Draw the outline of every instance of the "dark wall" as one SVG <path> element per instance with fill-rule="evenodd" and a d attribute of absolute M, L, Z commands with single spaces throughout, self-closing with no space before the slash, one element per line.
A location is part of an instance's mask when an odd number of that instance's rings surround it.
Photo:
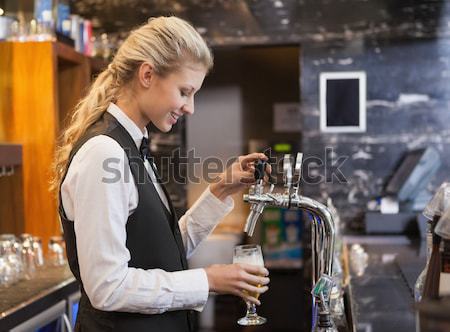
<path fill-rule="evenodd" d="M 219 49 L 214 50 L 214 66 L 212 72 L 208 75 L 202 88 L 205 89 L 229 85 L 239 87 L 242 99 L 242 122 L 243 152 L 247 152 L 247 143 L 249 139 L 296 140 L 300 140 L 300 133 L 277 133 L 273 131 L 273 108 L 275 103 L 298 103 L 300 99 L 300 70 L 299 66 L 300 58 L 300 46 L 260 46 L 258 47 L 242 47 Z M 226 102 L 226 100 L 218 100 L 217 102 Z"/>
<path fill-rule="evenodd" d="M 343 42 L 303 44 L 301 87 L 302 110 L 303 118 L 303 151 L 306 156 L 316 156 L 327 162 L 327 166 L 311 166 L 312 175 L 324 177 L 319 185 L 305 184 L 304 188 L 306 195 L 321 196 L 324 191 L 334 198 L 339 210 L 349 226 L 361 226 L 360 220 L 368 200 L 380 194 L 385 183 L 394 170 L 402 156 L 408 150 L 432 145 L 440 152 L 443 164 L 429 189 L 433 190 L 439 183 L 448 178 L 450 167 L 450 40 L 446 38 L 413 40 L 373 40 L 363 39 Z M 354 71 L 365 71 L 367 75 L 367 132 L 362 134 L 337 134 L 321 133 L 319 129 L 319 73 L 323 71 Z M 332 161 L 337 161 L 339 157 L 347 157 L 341 168 L 347 182 L 340 183 L 336 177 L 327 180 L 324 176 L 332 174 Z"/>
<path fill-rule="evenodd" d="M 274 125 L 273 120 L 273 109 L 275 103 L 298 103 L 300 98 L 299 77 L 300 77 L 299 60 L 299 46 L 295 47 L 263 47 L 243 48 L 240 52 L 244 77 L 242 83 L 242 87 L 244 110 L 243 119 L 244 131 L 244 138 L 246 142 L 250 139 L 297 140 L 301 139 L 299 133 L 278 133 L 273 130 Z"/>

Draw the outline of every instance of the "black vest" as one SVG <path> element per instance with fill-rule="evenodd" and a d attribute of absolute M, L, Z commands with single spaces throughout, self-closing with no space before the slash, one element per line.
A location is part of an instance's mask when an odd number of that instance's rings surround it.
<path fill-rule="evenodd" d="M 128 158 L 131 171 L 137 185 L 139 200 L 137 208 L 127 221 L 126 228 L 127 237 L 126 244 L 131 256 L 128 266 L 136 268 L 149 269 L 159 268 L 169 272 L 187 269 L 186 256 L 176 215 L 164 186 L 162 186 L 170 204 L 171 214 L 167 211 L 151 181 L 134 141 L 125 128 L 110 114 L 105 112 L 97 122 L 93 124 L 79 140 L 70 153 L 68 167 L 72 161 L 73 157 L 85 142 L 96 135 L 106 135 L 117 141 L 124 150 Z M 81 297 L 76 326 L 76 331 L 89 332 L 105 331 L 128 332 L 150 331 L 179 332 L 187 332 L 192 331 L 192 312 L 187 310 L 181 311 L 171 311 L 160 314 L 151 315 L 122 312 L 108 312 L 94 309 L 84 291 L 79 271 L 74 223 L 66 218 L 60 195 L 59 210 L 63 227 L 68 260 L 72 272 L 81 285 Z"/>

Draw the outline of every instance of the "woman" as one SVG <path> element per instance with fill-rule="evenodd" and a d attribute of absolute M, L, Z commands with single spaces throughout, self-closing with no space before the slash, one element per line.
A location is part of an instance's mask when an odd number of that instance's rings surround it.
<path fill-rule="evenodd" d="M 153 19 L 130 34 L 107 69 L 98 76 L 87 95 L 77 106 L 63 138 L 63 144 L 57 152 L 54 187 L 60 192 L 60 210 L 70 267 L 80 284 L 82 293 L 76 327 L 78 331 L 190 331 L 192 327 L 191 309 L 201 311 L 207 299 L 209 291 L 238 295 L 248 301 L 259 304 L 257 299 L 246 294 L 266 292 L 269 279 L 267 269 L 244 264 L 214 265 L 204 269 L 187 270 L 186 258 L 233 207 L 233 200 L 228 196 L 241 190 L 253 182 L 253 161 L 266 156 L 256 153 L 241 157 L 212 183 L 189 211 L 178 221 L 163 185 L 158 182 L 153 163 L 149 162 L 146 125 L 151 122 L 161 131 L 168 132 L 181 116 L 194 114 L 194 94 L 199 90 L 206 74 L 212 66 L 212 57 L 208 48 L 200 36 L 186 21 L 173 17 L 160 17 Z"/>

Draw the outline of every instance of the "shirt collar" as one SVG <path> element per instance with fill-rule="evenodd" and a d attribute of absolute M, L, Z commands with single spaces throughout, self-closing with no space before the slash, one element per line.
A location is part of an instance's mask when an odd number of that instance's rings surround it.
<path fill-rule="evenodd" d="M 138 150 L 141 144 L 143 136 L 144 137 L 148 138 L 148 132 L 146 127 L 144 127 L 144 132 L 138 127 L 136 123 L 132 120 L 115 104 L 111 102 L 107 109 L 107 112 L 114 116 L 117 120 L 128 132 L 135 142 Z"/>

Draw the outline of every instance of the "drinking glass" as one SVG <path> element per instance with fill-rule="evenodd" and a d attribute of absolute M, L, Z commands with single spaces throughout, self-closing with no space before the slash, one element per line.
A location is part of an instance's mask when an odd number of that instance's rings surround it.
<path fill-rule="evenodd" d="M 36 236 L 34 236 L 32 245 L 34 254 L 35 254 L 35 262 L 37 267 L 40 267 L 44 265 L 44 260 L 43 253 L 42 242 L 40 238 Z"/>
<path fill-rule="evenodd" d="M 48 249 L 49 247 L 48 257 L 48 261 L 50 265 L 57 266 L 61 266 L 66 264 L 65 253 L 65 243 L 63 237 L 59 236 L 53 236 L 49 238 L 49 242 Z"/>
<path fill-rule="evenodd" d="M 23 269 L 25 279 L 29 280 L 33 278 L 36 272 L 36 264 L 35 253 L 33 247 L 33 237 L 29 234 L 23 234 L 19 237 L 22 239 L 22 260 L 24 268 Z"/>
<path fill-rule="evenodd" d="M 15 254 L 20 256 L 21 250 L 21 244 L 17 237 L 13 234 L 10 233 L 0 234 L 0 240 L 4 240 L 9 241 L 12 243 L 13 247 L 13 251 Z"/>
<path fill-rule="evenodd" d="M 16 273 L 13 267 L 9 261 L 9 252 L 11 245 L 9 241 L 5 240 L 0 240 L 0 286 L 4 287 L 8 287 L 16 281 Z"/>
<path fill-rule="evenodd" d="M 263 267 L 264 263 L 261 247 L 258 245 L 243 245 L 234 247 L 233 263 L 242 263 L 260 266 Z M 237 322 L 240 325 L 246 326 L 257 325 L 261 325 L 265 323 L 267 319 L 258 315 L 256 311 L 256 305 L 248 301 L 245 301 L 247 306 L 246 316 L 239 319 Z M 258 298 L 260 293 L 248 294 L 253 297 Z M 243 292 L 248 293 L 247 291 L 243 290 Z M 257 285 L 257 287 L 261 287 L 261 285 Z"/>
<path fill-rule="evenodd" d="M 20 243 L 14 234 L 0 234 L 0 241 L 2 241 L 2 250 L 4 253 L 5 258 L 8 262 L 14 273 L 14 281 L 18 281 L 22 276 L 23 266 L 21 256 L 21 245 Z M 6 247 L 5 244 L 9 244 Z"/>

